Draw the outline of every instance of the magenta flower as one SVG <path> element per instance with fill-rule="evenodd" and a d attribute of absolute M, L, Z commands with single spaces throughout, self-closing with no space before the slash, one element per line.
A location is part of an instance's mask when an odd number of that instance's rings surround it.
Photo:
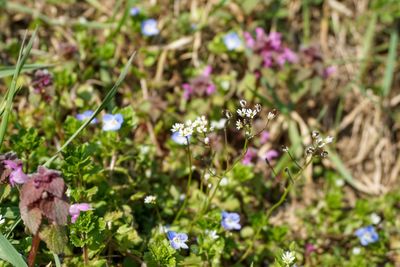
<path fill-rule="evenodd" d="M 329 66 L 323 70 L 323 78 L 327 79 L 328 78 L 335 74 L 337 71 L 337 67 L 335 66 Z"/>
<path fill-rule="evenodd" d="M 270 138 L 270 133 L 268 131 L 264 131 L 261 133 L 260 140 L 261 144 L 263 144 L 267 142 Z"/>
<path fill-rule="evenodd" d="M 268 161 L 272 161 L 271 160 L 278 157 L 279 155 L 277 151 L 272 149 L 273 150 L 268 150 L 265 155 L 264 158 L 268 160 Z"/>
<path fill-rule="evenodd" d="M 88 211 L 93 209 L 89 203 L 77 203 L 72 205 L 71 205 L 69 209 L 69 213 L 71 216 L 71 222 L 74 223 L 75 223 L 80 214 L 81 211 Z"/>
<path fill-rule="evenodd" d="M 29 177 L 23 172 L 22 167 L 22 163 L 20 162 L 18 163 L 12 160 L 4 160 L 3 162 L 5 167 L 9 169 L 11 172 L 9 176 L 9 179 L 11 186 L 15 186 L 15 184 L 23 184 L 29 180 Z"/>
<path fill-rule="evenodd" d="M 256 36 L 254 39 L 251 34 L 247 32 L 244 33 L 244 37 L 246 42 L 247 47 L 251 49 L 256 54 L 262 57 L 263 61 L 263 67 L 268 68 L 275 66 L 282 66 L 286 63 L 293 63 L 297 62 L 298 58 L 296 54 L 290 49 L 282 45 L 281 33 L 276 32 L 272 32 L 267 35 L 263 29 L 259 27 L 255 29 Z"/>
<path fill-rule="evenodd" d="M 206 95 L 210 95 L 215 92 L 216 88 L 214 83 L 213 83 L 211 78 L 212 68 L 211 66 L 207 66 L 201 75 L 196 77 L 192 79 L 187 83 L 182 84 L 184 91 L 183 95 L 184 99 L 188 100 L 193 95 L 202 96 Z"/>
<path fill-rule="evenodd" d="M 256 149 L 250 148 L 249 148 L 244 156 L 242 160 L 242 164 L 245 165 L 251 165 L 252 161 L 257 155 L 256 151 L 254 150 Z"/>

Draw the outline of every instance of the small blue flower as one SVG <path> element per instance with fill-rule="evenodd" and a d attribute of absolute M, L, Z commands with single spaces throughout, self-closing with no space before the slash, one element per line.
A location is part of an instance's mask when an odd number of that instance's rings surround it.
<path fill-rule="evenodd" d="M 167 234 L 168 238 L 170 241 L 171 246 L 176 250 L 181 248 L 186 249 L 190 248 L 184 243 L 187 242 L 188 238 L 187 234 L 183 233 L 179 233 L 172 231 L 168 231 Z"/>
<path fill-rule="evenodd" d="M 179 132 L 174 132 L 171 137 L 172 140 L 176 143 L 180 145 L 187 145 L 187 138 L 185 137 L 180 136 Z M 190 141 L 190 136 L 188 136 L 188 137 Z"/>
<path fill-rule="evenodd" d="M 130 15 L 132 16 L 136 16 L 140 13 L 140 9 L 137 7 L 132 7 L 130 10 Z"/>
<path fill-rule="evenodd" d="M 222 217 L 221 224 L 224 228 L 226 230 L 240 230 L 241 228 L 240 221 L 240 217 L 238 213 L 231 213 L 223 211 L 222 213 Z"/>
<path fill-rule="evenodd" d="M 157 21 L 154 19 L 146 19 L 148 20 L 144 20 L 141 24 L 141 31 L 143 35 L 148 36 L 152 36 L 157 35 L 159 34 L 159 30 L 157 26 Z"/>
<path fill-rule="evenodd" d="M 76 115 L 77 120 L 82 121 L 88 120 L 93 114 L 94 112 L 92 110 L 88 110 Z M 94 124 L 97 123 L 97 119 L 95 117 L 90 123 L 90 124 Z"/>
<path fill-rule="evenodd" d="M 355 233 L 355 235 L 359 238 L 361 245 L 365 246 L 371 243 L 377 242 L 379 238 L 379 237 L 373 226 L 366 226 L 368 227 L 363 227 L 358 229 Z"/>
<path fill-rule="evenodd" d="M 102 130 L 105 131 L 116 131 L 120 129 L 122 124 L 124 120 L 122 114 L 114 114 L 116 115 L 109 114 L 105 114 L 103 117 L 103 125 Z"/>
<path fill-rule="evenodd" d="M 233 32 L 229 32 L 231 33 L 226 34 L 223 38 L 224 43 L 227 49 L 230 51 L 238 49 L 242 47 L 242 42 L 240 38 L 237 33 Z"/>

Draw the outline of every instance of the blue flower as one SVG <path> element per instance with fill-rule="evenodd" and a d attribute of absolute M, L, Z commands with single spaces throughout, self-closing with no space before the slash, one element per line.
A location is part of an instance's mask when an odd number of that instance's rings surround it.
<path fill-rule="evenodd" d="M 159 30 L 157 26 L 157 21 L 154 19 L 146 19 L 148 20 L 144 20 L 141 24 L 141 31 L 143 35 L 148 36 L 152 36 L 157 35 L 159 34 Z"/>
<path fill-rule="evenodd" d="M 93 114 L 94 112 L 92 110 L 88 110 L 76 115 L 77 120 L 82 121 L 88 120 Z M 95 117 L 90 123 L 90 124 L 94 124 L 97 123 L 97 119 Z"/>
<path fill-rule="evenodd" d="M 186 249 L 190 248 L 184 243 L 187 242 L 188 238 L 187 234 L 183 233 L 179 233 L 172 231 L 168 231 L 167 234 L 168 238 L 170 241 L 171 246 L 176 250 L 181 248 Z"/>
<path fill-rule="evenodd" d="M 240 230 L 241 228 L 240 221 L 240 217 L 238 213 L 231 213 L 223 211 L 222 213 L 222 217 L 221 224 L 224 228 L 226 230 Z"/>
<path fill-rule="evenodd" d="M 109 114 L 105 114 L 103 117 L 103 125 L 102 130 L 105 131 L 116 131 L 120 129 L 122 124 L 124 120 L 122 114 L 114 114 L 116 115 Z"/>
<path fill-rule="evenodd" d="M 227 49 L 230 51 L 238 49 L 242 46 L 242 42 L 237 33 L 233 32 L 229 32 L 231 33 L 226 34 L 223 38 L 224 43 Z"/>
<path fill-rule="evenodd" d="M 140 13 L 140 9 L 137 7 L 132 7 L 130 10 L 130 15 L 132 16 L 136 16 Z"/>
<path fill-rule="evenodd" d="M 361 245 L 365 246 L 371 243 L 373 243 L 378 241 L 379 237 L 373 226 L 366 226 L 368 227 L 359 228 L 355 233 L 355 235 L 359 238 Z"/>
<path fill-rule="evenodd" d="M 174 132 L 171 137 L 172 140 L 176 143 L 180 145 L 187 145 L 187 138 L 189 138 L 190 141 L 190 135 L 187 137 L 184 137 L 180 136 L 179 132 Z"/>

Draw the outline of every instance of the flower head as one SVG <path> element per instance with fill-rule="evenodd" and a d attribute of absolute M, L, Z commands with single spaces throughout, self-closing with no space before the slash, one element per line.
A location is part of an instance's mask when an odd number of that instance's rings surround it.
<path fill-rule="evenodd" d="M 136 16 L 140 13 L 140 9 L 137 7 L 132 7 L 130 10 L 130 15 L 132 16 Z"/>
<path fill-rule="evenodd" d="M 141 31 L 143 35 L 148 36 L 152 36 L 157 35 L 159 34 L 159 30 L 157 25 L 157 21 L 154 19 L 146 19 L 148 20 L 144 20 L 141 24 Z"/>
<path fill-rule="evenodd" d="M 199 96 L 210 95 L 214 93 L 216 89 L 216 87 L 211 78 L 212 68 L 211 66 L 206 66 L 201 75 L 198 76 L 192 79 L 187 83 L 182 84 L 182 88 L 184 89 L 183 97 L 187 100 L 193 95 Z"/>
<path fill-rule="evenodd" d="M 168 231 L 167 234 L 167 236 L 169 240 L 172 247 L 177 250 L 181 248 L 186 249 L 188 249 L 189 248 L 185 242 L 187 242 L 188 238 L 187 234 L 183 233 L 179 233 L 172 231 Z"/>
<path fill-rule="evenodd" d="M 156 202 L 156 197 L 157 196 L 149 195 L 145 197 L 144 202 L 146 204 L 155 204 Z"/>
<path fill-rule="evenodd" d="M 238 49 L 242 47 L 242 42 L 240 38 L 237 33 L 233 32 L 230 32 L 223 37 L 223 41 L 227 49 L 230 51 Z"/>
<path fill-rule="evenodd" d="M 88 110 L 76 115 L 77 120 L 82 121 L 88 120 L 93 114 L 94 112 L 92 110 Z M 97 119 L 95 117 L 90 123 L 90 124 L 94 124 L 97 123 Z"/>
<path fill-rule="evenodd" d="M 86 211 L 92 210 L 92 208 L 90 204 L 86 203 L 78 203 L 71 205 L 69 209 L 69 213 L 71 216 L 71 222 L 74 223 L 75 223 L 80 214 L 81 211 L 85 212 Z"/>
<path fill-rule="evenodd" d="M 217 236 L 217 231 L 215 230 L 210 230 L 206 229 L 205 232 L 206 236 L 213 240 L 215 240 L 219 238 L 218 234 Z"/>
<path fill-rule="evenodd" d="M 273 149 L 269 150 L 268 150 L 265 155 L 265 159 L 268 159 L 266 160 L 271 161 L 273 159 L 278 157 L 279 155 L 278 151 L 277 151 Z"/>
<path fill-rule="evenodd" d="M 0 214 L 0 225 L 4 223 L 5 221 L 5 217 L 4 219 L 3 215 Z"/>
<path fill-rule="evenodd" d="M 221 225 L 223 226 L 225 230 L 240 230 L 241 228 L 240 221 L 240 217 L 238 213 L 231 213 L 223 211 L 221 215 L 222 215 Z"/>
<path fill-rule="evenodd" d="M 330 66 L 326 67 L 323 71 L 323 75 L 322 73 L 323 78 L 327 79 L 328 78 L 335 74 L 337 71 L 337 67 L 335 66 Z"/>
<path fill-rule="evenodd" d="M 116 131 L 120 129 L 122 124 L 124 120 L 122 114 L 114 114 L 116 115 L 110 114 L 105 114 L 103 117 L 103 125 L 102 130 L 105 131 Z"/>
<path fill-rule="evenodd" d="M 15 184 L 22 184 L 26 183 L 29 179 L 29 177 L 23 172 L 22 167 L 22 162 L 18 160 L 14 161 L 15 160 L 4 160 L 3 163 L 5 167 L 6 168 L 10 171 L 9 178 L 9 179 L 11 186 L 15 186 Z"/>
<path fill-rule="evenodd" d="M 372 226 L 366 226 L 368 227 L 363 227 L 358 229 L 355 233 L 355 235 L 359 238 L 361 245 L 365 246 L 371 243 L 374 243 L 378 241 L 379 237 L 374 227 Z"/>
<path fill-rule="evenodd" d="M 245 165 L 251 165 L 253 158 L 255 158 L 257 155 L 256 150 L 252 148 L 249 148 L 245 154 L 242 160 L 242 164 Z"/>
<path fill-rule="evenodd" d="M 282 261 L 286 266 L 290 266 L 295 260 L 295 253 L 291 251 L 285 251 L 282 255 L 281 257 Z"/>

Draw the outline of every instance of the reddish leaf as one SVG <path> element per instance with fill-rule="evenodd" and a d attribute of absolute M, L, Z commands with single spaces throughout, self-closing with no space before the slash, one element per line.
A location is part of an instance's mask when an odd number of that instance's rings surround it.
<path fill-rule="evenodd" d="M 30 205 L 35 202 L 41 199 L 43 191 L 43 188 L 37 188 L 33 179 L 31 179 L 23 185 L 20 194 L 20 204 L 22 204 L 26 206 Z"/>
<path fill-rule="evenodd" d="M 46 191 L 47 191 L 55 196 L 59 198 L 62 198 L 66 190 L 66 187 L 63 179 L 61 178 L 54 178 L 48 185 Z"/>
<path fill-rule="evenodd" d="M 25 224 L 31 232 L 32 234 L 36 234 L 41 224 L 42 220 L 42 214 L 39 208 L 34 208 L 30 210 L 28 210 L 23 207 L 22 208 L 20 207 L 21 214 L 21 218 L 22 218 Z"/>

